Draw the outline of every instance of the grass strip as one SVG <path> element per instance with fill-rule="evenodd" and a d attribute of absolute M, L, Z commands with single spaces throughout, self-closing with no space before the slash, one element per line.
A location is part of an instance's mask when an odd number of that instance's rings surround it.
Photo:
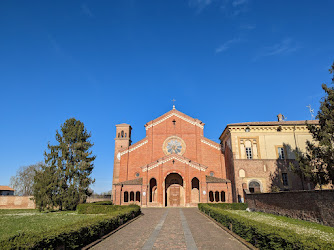
<path fill-rule="evenodd" d="M 86 215 L 87 218 L 76 222 L 72 224 L 63 225 L 52 230 L 37 232 L 22 231 L 6 239 L 0 240 L 0 249 L 53 249 L 57 248 L 76 249 L 84 246 L 94 241 L 128 221 L 137 216 L 141 213 L 139 206 L 122 206 L 107 214 L 92 216 Z"/>
<path fill-rule="evenodd" d="M 268 216 L 264 213 L 256 213 L 244 211 L 231 210 L 227 210 L 207 204 L 199 204 L 199 209 L 223 225 L 228 228 L 253 245 L 261 249 L 334 249 L 334 242 L 332 237 L 320 237 L 316 234 L 311 234 L 299 233 L 292 227 L 297 225 L 288 223 L 285 219 L 285 226 L 279 226 L 270 219 L 266 220 L 262 217 Z M 258 214 L 262 214 L 261 220 L 254 219 Z M 267 217 L 269 218 L 273 218 L 273 214 Z M 307 224 L 311 222 L 304 222 Z M 324 235 L 327 233 L 323 231 Z"/>
<path fill-rule="evenodd" d="M 207 204 L 213 207 L 215 207 L 228 210 L 246 210 L 248 208 L 248 204 L 246 203 L 204 203 L 202 204 Z"/>

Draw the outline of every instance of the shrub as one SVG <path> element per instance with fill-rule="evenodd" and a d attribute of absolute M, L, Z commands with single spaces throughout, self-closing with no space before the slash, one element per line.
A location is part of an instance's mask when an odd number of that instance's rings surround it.
<path fill-rule="evenodd" d="M 61 248 L 68 249 L 75 249 L 80 248 L 96 240 L 107 233 L 115 229 L 129 220 L 137 216 L 141 213 L 139 206 L 119 206 L 112 212 L 110 211 L 107 215 L 90 217 L 73 225 L 67 225 L 56 230 L 40 233 L 34 233 L 24 232 L 2 241 L 0 241 L 0 249 L 57 249 Z M 97 207 L 112 207 L 110 206 L 94 205 Z"/>
<path fill-rule="evenodd" d="M 201 203 L 197 205 L 199 206 L 199 207 L 204 204 L 207 205 L 214 207 L 215 207 L 227 210 L 246 210 L 248 207 L 247 203 Z"/>
<path fill-rule="evenodd" d="M 124 206 L 116 205 L 104 205 L 91 203 L 87 203 L 85 204 L 80 204 L 77 206 L 77 210 L 79 214 L 108 214 L 116 212 L 114 211 L 119 211 L 124 209 L 126 207 L 139 207 L 135 205 Z"/>
<path fill-rule="evenodd" d="M 222 209 L 208 204 L 199 204 L 199 209 L 207 214 L 218 222 L 227 227 L 244 239 L 260 249 L 330 249 L 334 249 L 333 245 L 329 242 L 322 240 L 317 237 L 315 237 L 298 234 L 294 231 L 287 228 L 278 228 L 263 222 L 254 221 Z"/>

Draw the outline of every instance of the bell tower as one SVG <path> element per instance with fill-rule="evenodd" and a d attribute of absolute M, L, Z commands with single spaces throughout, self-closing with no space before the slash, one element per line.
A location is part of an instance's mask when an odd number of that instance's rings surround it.
<path fill-rule="evenodd" d="M 120 164 L 120 159 L 121 159 L 119 151 L 123 150 L 131 145 L 131 133 L 132 127 L 128 124 L 122 123 L 124 124 L 120 124 L 116 125 L 116 129 L 115 148 L 114 159 L 113 180 L 113 184 L 115 184 L 119 182 Z"/>

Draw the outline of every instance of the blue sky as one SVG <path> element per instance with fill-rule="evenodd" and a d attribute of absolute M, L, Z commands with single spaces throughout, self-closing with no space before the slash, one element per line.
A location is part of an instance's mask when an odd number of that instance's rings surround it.
<path fill-rule="evenodd" d="M 303 120 L 312 118 L 306 106 L 310 104 L 317 111 L 320 99 L 324 94 L 321 88 L 321 83 L 330 83 L 329 67 L 334 62 L 334 1 L 307 1 L 193 0 L 185 1 L 175 0 L 133 1 L 121 0 L 116 1 L 0 1 L 0 84 L 1 138 L 0 185 L 8 185 L 11 177 L 19 167 L 42 161 L 48 141 L 55 143 L 55 132 L 66 119 L 73 117 L 82 121 L 92 134 L 93 152 L 97 157 L 93 176 L 96 180 L 93 189 L 97 192 L 109 191 L 112 186 L 112 179 L 115 124 L 128 123 L 133 126 L 132 141 L 136 142 L 145 136 L 144 124 L 172 109 L 171 99 L 176 98 L 176 109 L 205 122 L 204 135 L 216 142 L 227 123 L 275 120 L 278 113 L 284 114 L 288 120 Z"/>

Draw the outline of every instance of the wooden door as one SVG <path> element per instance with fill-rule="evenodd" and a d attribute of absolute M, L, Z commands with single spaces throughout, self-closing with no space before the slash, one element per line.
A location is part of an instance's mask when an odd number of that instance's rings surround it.
<path fill-rule="evenodd" d="M 170 186 L 170 195 L 169 199 L 170 203 L 170 206 L 179 206 L 180 204 L 180 186 L 177 184 L 175 184 Z"/>

